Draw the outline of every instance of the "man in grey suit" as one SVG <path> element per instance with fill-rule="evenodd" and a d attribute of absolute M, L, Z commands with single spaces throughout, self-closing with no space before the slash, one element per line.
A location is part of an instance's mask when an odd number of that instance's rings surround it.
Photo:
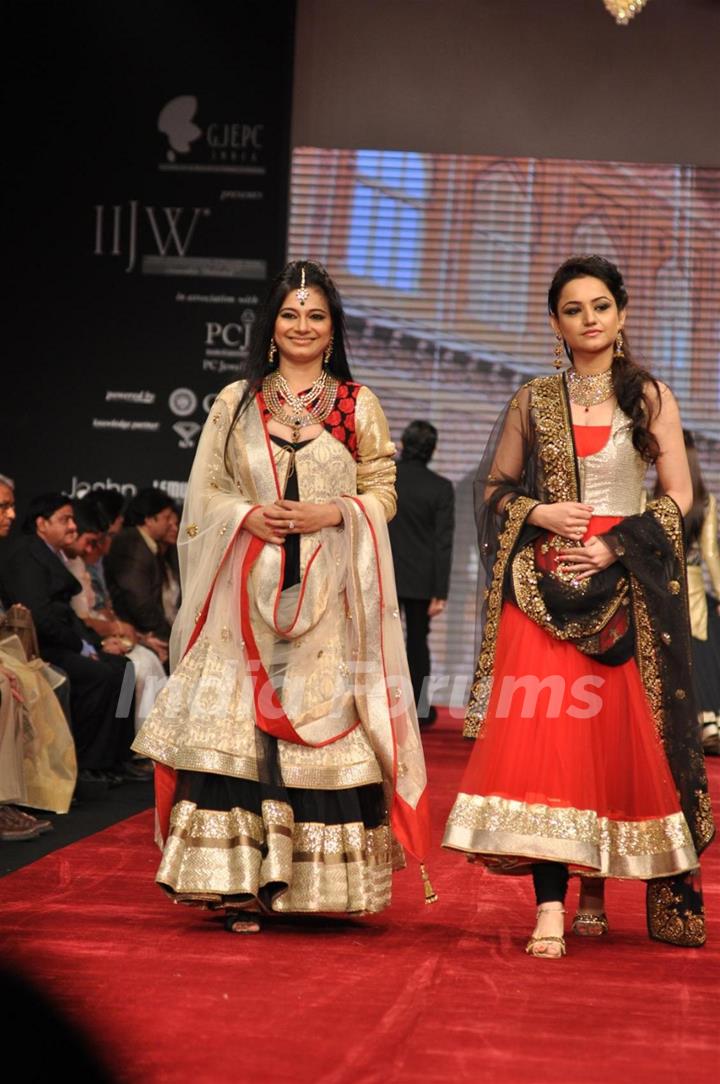
<path fill-rule="evenodd" d="M 454 523 L 454 491 L 452 482 L 429 469 L 428 464 L 434 452 L 438 435 L 435 427 L 427 421 L 417 420 L 410 423 L 402 434 L 401 458 L 397 465 L 397 515 L 389 524 L 399 602 L 405 613 L 408 660 L 420 725 L 430 726 L 436 717 L 435 708 L 430 705 L 425 685 L 430 673 L 430 655 L 427 641 L 431 618 L 444 611 L 449 589 Z"/>

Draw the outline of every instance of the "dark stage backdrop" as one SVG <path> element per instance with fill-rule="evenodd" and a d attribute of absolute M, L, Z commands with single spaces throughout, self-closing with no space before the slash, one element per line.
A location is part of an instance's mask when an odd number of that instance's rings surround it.
<path fill-rule="evenodd" d="M 9 5 L 5 39 L 10 59 L 4 136 L 6 203 L 4 252 L 6 302 L 1 472 L 15 477 L 21 505 L 35 492 L 59 488 L 78 496 L 95 484 L 111 485 L 130 495 L 136 487 L 155 484 L 182 498 L 197 439 L 214 394 L 237 377 L 266 282 L 284 263 L 287 225 L 294 1 L 164 0 L 54 4 L 26 0 Z"/>

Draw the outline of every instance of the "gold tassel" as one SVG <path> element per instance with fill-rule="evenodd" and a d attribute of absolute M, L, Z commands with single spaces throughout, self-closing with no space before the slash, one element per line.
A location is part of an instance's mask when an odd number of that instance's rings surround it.
<path fill-rule="evenodd" d="M 425 900 L 426 906 L 437 902 L 438 897 L 433 888 L 426 869 L 425 865 L 421 863 L 420 868 L 421 877 L 423 881 Z"/>

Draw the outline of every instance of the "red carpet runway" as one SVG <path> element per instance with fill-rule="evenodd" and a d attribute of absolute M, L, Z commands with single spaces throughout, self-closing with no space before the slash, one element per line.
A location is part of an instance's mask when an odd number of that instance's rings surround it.
<path fill-rule="evenodd" d="M 720 1047 L 720 848 L 712 846 L 703 864 L 710 940 L 703 950 L 680 950 L 650 942 L 644 933 L 644 886 L 614 882 L 607 893 L 611 935 L 597 942 L 568 937 L 568 957 L 561 961 L 535 961 L 522 952 L 533 918 L 530 880 L 497 878 L 467 864 L 461 855 L 435 850 L 429 864 L 440 902 L 427 908 L 416 865 L 397 876 L 394 906 L 382 915 L 368 920 L 281 922 L 257 936 L 230 936 L 205 912 L 173 906 L 152 883 L 158 855 L 152 841 L 152 815 L 145 812 L 40 860 L 0 881 L 0 933 L 5 957 L 52 997 L 64 1012 L 90 1035 L 118 1081 L 148 1084 L 210 1084 L 216 1082 L 359 1084 L 498 1081 L 507 1084 L 578 1082 L 583 1084 L 705 1082 L 717 1079 Z M 469 750 L 452 723 L 440 721 L 426 737 L 437 841 Z M 720 790 L 720 763 L 710 762 L 716 799 Z M 572 887 L 568 906 L 574 908 L 577 890 Z"/>

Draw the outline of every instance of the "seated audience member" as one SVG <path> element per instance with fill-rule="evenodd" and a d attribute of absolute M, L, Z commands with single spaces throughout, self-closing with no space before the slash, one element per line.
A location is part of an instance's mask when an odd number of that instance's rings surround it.
<path fill-rule="evenodd" d="M 18 799 L 19 804 L 60 814 L 68 813 L 76 784 L 77 776 L 77 763 L 74 742 L 68 722 L 53 689 L 59 680 L 67 682 L 39 658 L 28 660 L 19 638 L 14 635 L 5 636 L 0 628 L 0 672 L 12 679 L 14 694 L 19 703 L 23 717 L 22 736 L 23 797 Z M 51 830 L 51 822 L 24 815 L 29 822 L 35 821 L 42 831 Z"/>
<path fill-rule="evenodd" d="M 155 699 L 168 680 L 159 657 L 144 644 L 145 638 L 131 624 L 121 621 L 109 606 L 99 607 L 88 570 L 99 560 L 104 540 L 103 528 L 108 524 L 100 510 L 86 503 L 84 499 L 74 503 L 73 509 L 77 530 L 76 538 L 64 546 L 68 567 L 81 585 L 81 591 L 72 598 L 72 606 L 78 616 L 106 642 L 115 642 L 132 662 L 135 670 L 135 727 L 137 731 L 154 704 Z"/>
<path fill-rule="evenodd" d="M 6 673 L 0 664 L 0 841 L 9 842 L 31 839 L 40 834 L 32 825 L 23 823 L 23 815 L 13 803 L 23 802 L 26 797 L 23 769 L 23 717 L 21 700 L 13 674 Z"/>
<path fill-rule="evenodd" d="M 26 659 L 30 661 L 40 658 L 40 654 L 35 627 L 29 610 L 20 604 L 9 605 L 7 609 L 3 608 L 8 601 L 2 595 L 2 573 L 0 569 L 0 630 L 8 635 L 13 634 L 18 637 L 23 647 Z M 7 538 L 15 520 L 14 481 L 0 474 L 0 539 Z M 48 680 L 60 704 L 66 719 L 70 724 L 70 700 L 68 675 L 61 669 L 42 659 Z"/>
<path fill-rule="evenodd" d="M 105 642 L 75 614 L 70 601 L 80 590 L 80 584 L 67 568 L 62 550 L 75 537 L 76 529 L 70 499 L 62 493 L 48 493 L 31 500 L 23 526 L 25 536 L 3 567 L 3 595 L 28 607 L 32 613 L 42 657 L 64 669 L 70 678 L 72 727 L 82 782 L 113 782 L 126 777 L 134 726 L 130 716 L 134 678 L 132 663 L 122 657 L 122 650 L 110 639 Z"/>
<path fill-rule="evenodd" d="M 406 427 L 402 435 L 400 460 L 397 465 L 396 486 L 398 502 L 396 516 L 388 525 L 395 569 L 398 601 L 405 615 L 408 662 L 420 725 L 427 726 L 434 722 L 437 712 L 428 699 L 431 662 L 428 641 L 431 619 L 445 610 L 449 588 L 454 526 L 454 489 L 451 481 L 435 473 L 428 467 L 437 443 L 437 429 L 427 421 L 415 420 Z"/>
<path fill-rule="evenodd" d="M 14 484 L 13 480 L 4 475 L 0 474 L 0 537 L 5 538 L 9 535 L 11 528 L 16 517 Z"/>
<path fill-rule="evenodd" d="M 164 613 L 171 627 L 179 610 L 181 598 L 180 579 L 177 542 L 180 519 L 180 513 L 175 505 L 172 510 L 172 514 L 165 534 L 158 544 L 163 572 L 163 581 L 162 596 Z"/>
<path fill-rule="evenodd" d="M 159 553 L 159 543 L 165 535 L 174 512 L 173 500 L 164 491 L 149 488 L 140 491 L 129 504 L 125 514 L 125 527 L 113 541 L 110 551 L 104 561 L 105 571 L 114 609 L 121 619 L 129 622 L 142 633 L 152 633 L 166 642 L 171 629 L 163 608 L 163 570 Z"/>
<path fill-rule="evenodd" d="M 68 812 L 77 774 L 73 742 L 61 707 L 52 693 L 52 683 L 57 677 L 40 659 L 27 655 L 20 638 L 14 631 L 16 624 L 31 632 L 30 642 L 35 646 L 36 638 L 29 611 L 17 605 L 8 614 L 0 614 L 0 840 L 7 841 L 30 839 L 54 828 L 50 821 L 19 810 L 13 803 L 60 812 Z M 15 520 L 14 485 L 10 479 L 0 475 L 0 538 L 7 538 Z"/>
<path fill-rule="evenodd" d="M 84 505 L 101 513 L 101 518 L 108 521 L 107 533 L 112 538 L 117 537 L 124 525 L 124 516 L 125 500 L 118 490 L 95 487 L 87 492 L 81 499 Z"/>
<path fill-rule="evenodd" d="M 168 660 L 168 643 L 151 633 L 142 632 L 129 622 L 122 622 L 115 612 L 104 568 L 104 563 L 115 539 L 122 529 L 123 518 L 118 510 L 121 506 L 115 502 L 123 500 L 116 491 L 101 491 L 93 490 L 81 499 L 77 504 L 89 510 L 95 522 L 101 527 L 108 522 L 107 529 L 103 529 L 96 544 L 87 548 L 83 558 L 94 595 L 94 605 L 93 609 L 111 617 L 116 623 L 116 629 L 124 625 L 132 628 L 136 641 L 154 652 L 164 665 Z"/>
<path fill-rule="evenodd" d="M 103 533 L 101 546 L 98 551 L 98 558 L 88 569 L 99 607 L 104 608 L 110 605 L 110 596 L 104 569 L 104 558 L 109 551 L 113 540 L 123 528 L 124 520 L 123 516 L 125 501 L 117 490 L 94 488 L 81 498 L 85 506 L 92 509 L 102 522 L 108 522 L 107 528 Z"/>

